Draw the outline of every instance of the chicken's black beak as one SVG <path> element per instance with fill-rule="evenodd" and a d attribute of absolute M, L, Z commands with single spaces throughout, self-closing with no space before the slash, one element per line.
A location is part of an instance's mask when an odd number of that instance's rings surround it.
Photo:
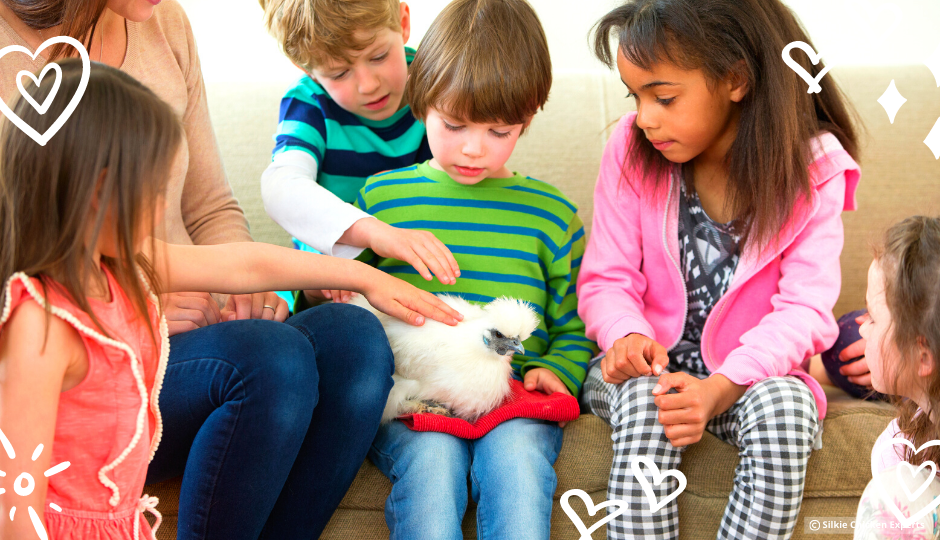
<path fill-rule="evenodd" d="M 514 350 L 516 354 L 524 354 L 525 350 L 523 346 L 519 340 L 518 339 L 514 339 L 509 343 L 513 346 L 513 350 Z"/>

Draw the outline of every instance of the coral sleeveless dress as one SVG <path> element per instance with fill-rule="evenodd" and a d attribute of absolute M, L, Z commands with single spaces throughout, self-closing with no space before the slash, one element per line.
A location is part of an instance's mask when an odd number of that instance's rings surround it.
<path fill-rule="evenodd" d="M 36 301 L 41 307 L 51 303 L 52 314 L 68 323 L 77 330 L 85 346 L 89 363 L 86 378 L 76 386 L 60 394 L 51 459 L 51 467 L 67 461 L 71 464 L 64 470 L 49 477 L 45 513 L 49 538 L 53 540 L 100 540 L 153 539 L 160 520 L 155 498 L 141 495 L 145 482 L 147 467 L 155 452 L 162 434 L 162 422 L 157 405 L 169 349 L 166 321 L 158 312 L 155 295 L 150 295 L 149 320 L 143 320 L 135 314 L 132 304 L 110 272 L 105 269 L 111 294 L 111 302 L 90 300 L 92 309 L 110 337 L 100 332 L 89 316 L 51 287 L 44 292 L 40 280 L 21 273 L 13 275 L 5 285 L 5 302 L 0 317 L 0 332 L 15 307 L 27 301 Z M 149 510 L 157 519 L 153 532 L 143 514 Z M 153 343 L 148 325 L 156 330 L 157 345 Z"/>

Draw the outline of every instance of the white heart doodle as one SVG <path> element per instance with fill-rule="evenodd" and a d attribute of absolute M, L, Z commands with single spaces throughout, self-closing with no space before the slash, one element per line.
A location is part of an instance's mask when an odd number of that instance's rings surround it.
<path fill-rule="evenodd" d="M 686 487 L 687 483 L 687 479 L 683 473 L 677 470 L 668 470 L 661 472 L 658 467 L 651 459 L 644 457 L 637 457 L 633 459 L 631 467 L 635 477 L 640 484 L 650 504 L 651 512 L 655 513 L 661 509 L 671 501 L 678 497 Z M 678 489 L 667 496 L 662 501 L 657 501 L 651 485 L 642 470 L 641 464 L 652 470 L 652 476 L 655 484 L 661 484 L 666 477 L 671 476 L 675 477 L 679 483 Z"/>
<path fill-rule="evenodd" d="M 58 90 L 61 83 L 61 69 L 57 63 L 50 63 L 43 68 L 38 78 L 28 71 L 23 70 L 18 73 L 16 83 L 21 94 L 41 115 L 45 114 L 52 102 Z M 52 90 L 50 91 L 42 105 L 36 102 L 30 94 L 24 88 L 22 82 L 23 76 L 28 77 L 33 80 L 34 84 L 38 87 L 48 71 L 53 70 L 56 76 Z"/>
<path fill-rule="evenodd" d="M 57 36 L 44 41 L 34 53 L 19 45 L 10 45 L 0 50 L 0 58 L 11 52 L 21 52 L 29 55 L 34 61 L 41 51 L 50 46 L 61 43 L 66 43 L 78 50 L 82 63 L 82 76 L 77 89 L 71 100 L 61 114 L 43 134 L 38 133 L 34 128 L 22 120 L 4 101 L 0 99 L 0 110 L 17 127 L 36 142 L 43 146 L 58 132 L 74 111 L 81 99 L 87 86 L 90 75 L 90 62 L 87 51 L 80 42 L 68 36 Z M 29 99 L 30 104 L 43 114 L 51 102 L 51 98 L 47 98 L 41 107 L 33 99 Z M 24 72 L 17 73 L 17 84 L 20 92 L 26 95 L 21 83 L 21 79 Z M 34 81 L 40 81 L 50 67 L 47 65 L 42 71 L 38 79 L 30 75 Z M 51 95 L 58 91 L 58 85 L 61 80 L 61 71 L 57 71 L 57 82 Z"/>
<path fill-rule="evenodd" d="M 909 501 L 915 501 L 929 486 L 936 476 L 937 472 L 937 466 L 931 461 L 926 461 L 915 469 L 912 465 L 906 462 L 901 462 L 896 469 L 896 475 L 899 482 Z M 932 470 L 926 480 L 912 493 L 908 487 L 908 480 L 900 473 L 905 470 L 911 478 L 915 478 L 924 468 L 928 468 Z"/>
<path fill-rule="evenodd" d="M 881 482 L 881 475 L 877 474 L 879 459 L 886 448 L 900 444 L 909 447 L 915 455 L 924 449 L 934 446 L 940 446 L 940 440 L 929 441 L 916 449 L 912 442 L 902 437 L 896 437 L 880 444 L 873 449 L 871 462 L 872 474 L 882 495 L 882 500 L 895 516 L 901 525 L 905 527 L 918 520 L 940 506 L 940 497 L 935 498 L 923 508 L 910 516 L 905 517 L 900 509 L 891 497 L 890 493 Z M 905 481 L 901 481 L 902 486 L 911 503 L 920 496 L 937 474 L 937 465 L 931 461 L 927 461 L 914 471 L 911 465 L 901 462 L 913 476 L 926 466 L 930 468 L 932 472 L 929 480 L 912 494 L 908 488 Z"/>
<path fill-rule="evenodd" d="M 818 82 L 829 72 L 830 66 L 826 66 L 819 73 L 815 79 L 799 64 L 791 58 L 790 51 L 795 48 L 798 48 L 805 52 L 815 66 L 819 63 L 821 56 L 807 43 L 800 41 L 795 41 L 788 44 L 782 51 L 782 57 L 785 63 L 809 85 L 807 93 L 819 93 L 822 89 Z"/>
<path fill-rule="evenodd" d="M 579 489 L 572 489 L 565 492 L 560 499 L 560 503 L 564 511 L 575 526 L 580 534 L 579 540 L 592 540 L 591 534 L 600 527 L 619 516 L 625 513 L 627 509 L 627 502 L 620 500 L 609 500 L 599 504 L 595 505 L 587 493 Z M 600 509 L 615 505 L 619 508 L 614 512 L 609 514 L 589 528 L 586 528 L 579 516 L 570 506 L 569 499 L 573 495 L 579 497 L 586 505 L 589 515 L 593 517 Z"/>

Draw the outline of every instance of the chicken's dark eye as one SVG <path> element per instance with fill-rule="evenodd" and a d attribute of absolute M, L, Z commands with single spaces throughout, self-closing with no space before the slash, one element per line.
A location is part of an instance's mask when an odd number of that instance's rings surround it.
<path fill-rule="evenodd" d="M 502 339 L 505 337 L 502 333 L 498 331 L 494 331 L 494 337 L 497 339 Z"/>

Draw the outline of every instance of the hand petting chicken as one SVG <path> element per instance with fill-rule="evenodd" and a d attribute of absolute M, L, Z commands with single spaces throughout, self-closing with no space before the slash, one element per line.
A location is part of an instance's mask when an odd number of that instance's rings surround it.
<path fill-rule="evenodd" d="M 449 413 L 471 422 L 498 407 L 509 393 L 512 370 L 510 362 L 515 353 L 525 353 L 522 343 L 538 327 L 540 320 L 531 306 L 524 301 L 503 297 L 481 307 L 456 296 L 440 295 L 441 300 L 465 316 L 463 321 L 452 327 L 430 320 L 420 327 L 411 326 L 376 310 L 361 296 L 354 297 L 349 303 L 368 309 L 378 317 L 386 331 L 395 359 L 394 382 L 382 418 L 383 424 L 402 415 L 424 412 Z"/>

